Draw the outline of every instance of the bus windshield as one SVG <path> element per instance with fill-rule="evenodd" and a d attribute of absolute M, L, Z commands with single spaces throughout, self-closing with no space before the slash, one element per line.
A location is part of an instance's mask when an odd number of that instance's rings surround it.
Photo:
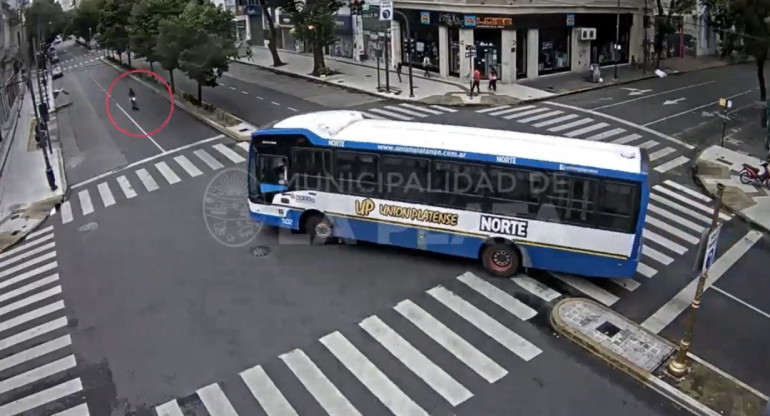
<path fill-rule="evenodd" d="M 286 156 L 269 154 L 258 154 L 256 148 L 252 148 L 249 166 L 249 197 L 254 201 L 265 201 L 264 196 L 266 194 L 284 192 L 288 190 L 287 184 L 288 170 L 288 159 Z"/>

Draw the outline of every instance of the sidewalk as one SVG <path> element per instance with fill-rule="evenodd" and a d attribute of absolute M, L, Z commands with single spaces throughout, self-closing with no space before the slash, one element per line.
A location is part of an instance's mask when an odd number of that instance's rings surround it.
<path fill-rule="evenodd" d="M 53 208 L 62 201 L 67 188 L 61 151 L 58 146 L 58 131 L 53 112 L 48 126 L 53 146 L 53 152 L 48 156 L 59 188 L 51 192 L 46 178 L 44 161 L 42 151 L 38 149 L 34 136 L 35 115 L 32 98 L 27 90 L 23 96 L 14 135 L 5 138 L 8 142 L 7 161 L 0 172 L 0 252 L 17 242 L 41 224 L 48 216 Z"/>
<path fill-rule="evenodd" d="M 432 72 L 430 78 L 422 77 L 423 71 L 419 69 L 413 69 L 414 97 L 409 97 L 408 72 L 405 66 L 402 75 L 402 82 L 398 82 L 398 77 L 393 69 L 390 73 L 390 85 L 397 90 L 397 94 L 377 91 L 377 65 L 374 61 L 360 62 L 347 58 L 325 56 L 325 64 L 336 73 L 325 77 L 316 77 L 308 74 L 312 71 L 313 61 L 312 55 L 285 50 L 278 50 L 280 58 L 285 65 L 273 68 L 271 54 L 266 47 L 252 46 L 252 57 L 236 59 L 241 63 L 255 66 L 278 73 L 336 85 L 341 87 L 387 98 L 408 101 L 417 101 L 430 104 L 462 106 L 467 105 L 507 105 L 570 94 L 657 77 L 653 70 L 645 72 L 631 65 L 623 65 L 618 68 L 618 80 L 614 79 L 613 67 L 602 68 L 603 83 L 593 83 L 588 80 L 588 73 L 568 73 L 545 76 L 532 80 L 523 80 L 513 84 L 498 84 L 498 91 L 494 93 L 485 90 L 486 81 L 482 80 L 482 91 L 472 99 L 468 97 L 468 80 L 456 78 L 439 78 L 438 74 Z M 662 69 L 668 74 L 683 73 L 703 69 L 728 65 L 732 62 L 712 57 L 686 58 L 670 58 L 661 62 Z M 385 84 L 385 71 L 380 68 L 381 84 Z"/>
<path fill-rule="evenodd" d="M 688 354 L 690 371 L 680 379 L 673 378 L 667 372 L 666 368 L 676 351 L 676 345 L 648 331 L 609 308 L 587 299 L 569 298 L 557 303 L 551 313 L 551 323 L 555 331 L 586 349 L 602 360 L 624 372 L 693 414 L 707 416 L 764 416 L 764 412 L 768 407 L 768 397 L 693 355 Z"/>
<path fill-rule="evenodd" d="M 770 234 L 770 189 L 749 184 L 743 184 L 738 177 L 744 163 L 764 171 L 760 166 L 761 158 L 718 146 L 711 146 L 700 154 L 695 162 L 695 178 L 710 195 L 716 195 L 716 187 L 718 182 L 724 184 L 723 204 L 739 216 L 753 225 L 762 229 Z"/>

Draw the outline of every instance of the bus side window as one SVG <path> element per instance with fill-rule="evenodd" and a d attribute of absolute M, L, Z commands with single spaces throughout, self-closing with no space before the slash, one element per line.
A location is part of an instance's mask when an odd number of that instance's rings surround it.
<path fill-rule="evenodd" d="M 419 203 L 425 203 L 427 200 L 429 184 L 428 182 L 430 161 L 426 159 L 421 159 L 409 157 L 391 156 L 383 156 L 381 161 L 382 165 L 382 184 L 383 198 L 406 202 Z"/>
<path fill-rule="evenodd" d="M 564 178 L 560 181 L 555 174 L 551 194 L 548 198 L 554 206 L 561 220 L 567 223 L 584 226 L 593 226 L 595 217 L 594 213 L 595 209 L 595 203 L 598 199 L 598 188 L 599 182 L 595 180 L 586 178 L 573 176 Z M 564 184 L 559 187 L 559 183 Z"/>
<path fill-rule="evenodd" d="M 357 152 L 340 151 L 336 151 L 334 159 L 334 178 L 337 182 L 338 192 L 364 196 L 375 196 L 378 194 L 379 182 L 379 157 L 373 154 Z"/>
<path fill-rule="evenodd" d="M 485 174 L 484 167 L 480 165 L 453 163 L 434 161 L 432 164 L 430 193 L 432 202 L 436 205 L 462 210 L 475 211 L 481 211 L 486 191 L 482 185 L 482 178 Z"/>
<path fill-rule="evenodd" d="M 638 187 L 630 184 L 626 184 L 615 182 L 606 181 L 603 183 L 602 202 L 598 223 L 599 227 L 602 228 L 625 233 L 633 233 L 635 228 L 637 218 L 638 192 Z"/>
<path fill-rule="evenodd" d="M 536 216 L 539 204 L 537 198 L 531 195 L 529 178 L 530 172 L 523 170 L 499 168 L 489 168 L 489 187 L 491 188 L 488 193 L 490 205 L 490 209 L 493 214 L 508 216 L 531 217 Z"/>
<path fill-rule="evenodd" d="M 292 154 L 291 176 L 290 179 L 291 189 L 299 189 L 325 191 L 328 187 L 329 172 L 331 155 L 330 151 L 319 149 L 294 148 Z"/>

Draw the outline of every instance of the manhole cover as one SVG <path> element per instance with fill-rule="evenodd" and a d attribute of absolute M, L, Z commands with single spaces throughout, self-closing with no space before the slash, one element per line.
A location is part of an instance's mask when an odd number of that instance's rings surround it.
<path fill-rule="evenodd" d="M 621 329 L 609 322 L 606 321 L 598 327 L 597 326 L 597 330 L 605 335 L 610 338 L 614 337 L 614 336 L 620 332 L 620 330 Z"/>
<path fill-rule="evenodd" d="M 266 246 L 255 246 L 251 251 L 252 256 L 257 257 L 262 257 L 267 256 L 270 252 L 270 248 Z"/>
<path fill-rule="evenodd" d="M 98 224 L 95 222 L 91 222 L 82 226 L 78 229 L 80 232 L 91 231 L 98 229 Z"/>

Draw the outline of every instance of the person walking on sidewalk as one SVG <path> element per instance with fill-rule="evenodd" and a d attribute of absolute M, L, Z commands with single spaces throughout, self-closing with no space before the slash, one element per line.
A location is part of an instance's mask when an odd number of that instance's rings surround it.
<path fill-rule="evenodd" d="M 492 91 L 496 92 L 497 73 L 495 69 L 491 68 L 490 70 L 489 79 L 488 89 Z"/>
<path fill-rule="evenodd" d="M 428 69 L 431 64 L 431 61 L 429 56 L 427 55 L 425 55 L 423 61 L 424 73 L 424 77 L 429 78 L 430 78 L 429 69 Z"/>
<path fill-rule="evenodd" d="M 474 89 L 476 90 L 479 95 L 480 93 L 480 80 L 481 74 L 477 67 L 472 74 L 473 78 L 470 95 L 472 99 Z"/>
<path fill-rule="evenodd" d="M 250 61 L 252 61 L 252 51 L 250 46 L 248 46 L 247 45 L 245 55 L 246 53 L 246 58 Z"/>
<path fill-rule="evenodd" d="M 396 75 L 397 73 L 399 83 L 403 82 L 402 81 L 401 74 L 402 76 L 402 66 L 403 66 L 402 62 L 398 62 L 396 65 Z"/>

